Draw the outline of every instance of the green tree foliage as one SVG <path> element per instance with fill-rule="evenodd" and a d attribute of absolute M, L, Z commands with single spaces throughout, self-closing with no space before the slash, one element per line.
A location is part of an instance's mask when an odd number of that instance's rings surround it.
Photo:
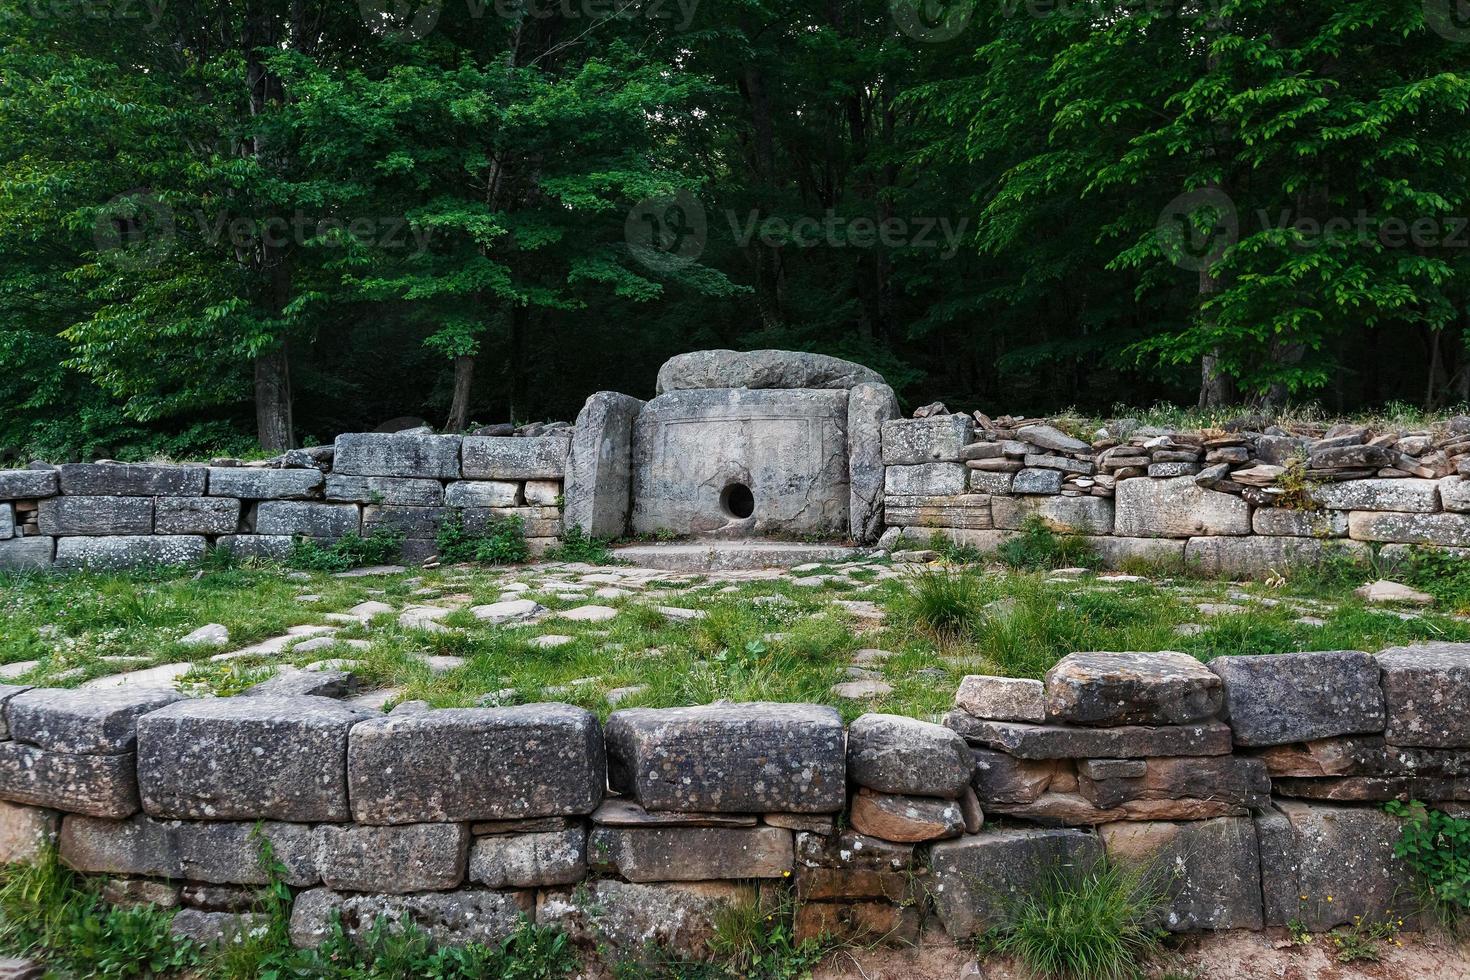
<path fill-rule="evenodd" d="M 0 438 L 0 458 L 244 452 L 253 442 L 271 450 L 408 415 L 442 426 L 574 416 L 587 392 L 610 388 L 648 396 L 660 361 L 693 347 L 792 347 L 849 356 L 882 370 L 910 404 L 938 398 L 988 411 L 1107 410 L 1115 403 L 1322 400 L 1334 410 L 1401 399 L 1433 407 L 1470 399 L 1468 27 L 1449 0 L 1173 0 L 979 4 L 973 0 L 771 0 L 355 4 L 286 0 L 161 4 L 0 1 Z"/>

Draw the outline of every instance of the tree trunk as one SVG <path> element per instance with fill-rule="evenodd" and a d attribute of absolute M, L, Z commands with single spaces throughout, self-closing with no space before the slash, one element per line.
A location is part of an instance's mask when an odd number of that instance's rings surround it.
<path fill-rule="evenodd" d="M 445 431 L 454 433 L 463 432 L 467 426 L 471 391 L 476 359 L 474 355 L 464 355 L 455 357 L 453 391 L 451 405 Z"/>
<path fill-rule="evenodd" d="M 288 350 L 285 342 L 256 356 L 254 364 L 254 380 L 258 438 L 261 448 L 270 452 L 283 452 L 294 447 L 294 430 Z"/>

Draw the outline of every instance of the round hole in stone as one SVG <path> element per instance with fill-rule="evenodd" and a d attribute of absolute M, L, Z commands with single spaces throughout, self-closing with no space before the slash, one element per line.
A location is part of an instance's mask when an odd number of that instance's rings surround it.
<path fill-rule="evenodd" d="M 751 489 L 744 484 L 734 483 L 724 488 L 720 497 L 720 506 L 727 515 L 737 519 L 749 518 L 754 512 L 755 501 Z"/>

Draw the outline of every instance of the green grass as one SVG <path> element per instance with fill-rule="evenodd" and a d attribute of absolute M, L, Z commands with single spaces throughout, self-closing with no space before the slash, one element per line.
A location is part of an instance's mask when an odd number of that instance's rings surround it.
<path fill-rule="evenodd" d="M 1034 976 L 1048 980 L 1133 980 L 1145 958 L 1157 948 L 1163 935 L 1157 925 L 1162 897 L 1146 883 L 1146 872 L 1101 863 L 1079 874 L 1057 871 L 1047 876 L 1034 892 L 1009 903 L 1004 912 L 1005 922 L 987 937 L 986 943 L 992 950 L 1018 958 Z"/>
<path fill-rule="evenodd" d="M 940 566 L 895 577 L 887 565 L 872 563 L 849 568 L 824 566 L 803 577 L 731 582 L 704 576 L 648 580 L 624 597 L 596 599 L 589 583 L 578 597 L 547 581 L 546 568 L 447 567 L 386 576 L 345 579 L 269 566 L 104 574 L 0 576 L 0 663 L 39 662 L 20 681 L 68 685 L 105 674 L 180 661 L 196 665 L 185 679 L 217 694 L 236 694 L 280 668 L 345 657 L 368 687 L 396 689 L 394 701 L 422 699 L 438 707 L 562 700 L 605 715 L 616 706 L 673 706 L 728 700 L 806 701 L 836 705 L 848 719 L 870 709 L 930 718 L 947 710 L 960 679 L 969 672 L 1038 678 L 1066 653 L 1087 650 L 1179 650 L 1200 657 L 1325 649 L 1377 649 L 1424 640 L 1470 640 L 1470 623 L 1442 612 L 1457 607 L 1452 588 L 1440 607 L 1414 619 L 1362 604 L 1350 592 L 1377 569 L 1315 569 L 1273 587 L 1176 577 L 1136 583 L 1089 577 L 1068 581 L 992 567 Z M 224 623 L 236 649 L 371 599 L 391 604 L 438 603 L 457 608 L 441 621 L 447 632 L 403 628 L 392 613 L 368 625 L 342 624 L 335 638 L 367 641 L 365 650 L 339 646 L 212 662 L 216 649 L 184 647 L 177 640 L 202 624 Z M 475 619 L 468 607 L 497 601 L 513 581 L 533 587 L 523 594 L 556 611 L 591 602 L 617 608 L 617 617 L 601 624 L 550 617 L 534 625 L 491 625 Z M 840 699 L 830 689 L 847 677 L 855 650 L 887 650 L 889 658 L 866 666 L 894 689 L 871 702 Z M 888 613 L 882 624 L 863 619 L 836 604 L 848 598 L 872 603 Z M 671 621 L 658 606 L 699 609 L 704 619 Z M 424 661 L 433 655 L 462 658 L 460 667 L 435 673 Z M 550 633 L 572 638 L 563 646 L 543 649 L 532 641 Z M 1239 606 L 1211 617 L 1195 603 Z M 1440 578 L 1459 582 L 1457 565 Z M 582 573 L 561 573 L 574 584 Z"/>

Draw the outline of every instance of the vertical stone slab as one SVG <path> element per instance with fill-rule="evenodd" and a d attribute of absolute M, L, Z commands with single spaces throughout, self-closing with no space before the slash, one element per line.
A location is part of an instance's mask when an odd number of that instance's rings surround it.
<path fill-rule="evenodd" d="M 849 534 L 855 543 L 866 544 L 875 541 L 882 530 L 884 522 L 884 471 L 882 431 L 884 423 L 899 417 L 899 405 L 893 389 L 882 383 L 863 383 L 849 390 L 847 431 L 849 480 Z"/>
<path fill-rule="evenodd" d="M 1010 829 L 985 832 L 935 844 L 930 851 L 931 874 L 928 888 L 945 931 L 956 940 L 983 934 L 989 928 L 1002 924 L 1012 903 L 1036 892 L 1052 874 L 1083 876 L 1103 855 L 1096 837 L 1083 831 L 1068 829 Z"/>
<path fill-rule="evenodd" d="M 1250 817 L 1224 817 L 1210 820 L 1182 822 L 1143 821 L 1110 823 L 1099 828 L 1099 835 L 1109 861 L 1142 867 L 1145 879 L 1166 896 L 1162 915 L 1164 927 L 1172 932 L 1262 928 L 1262 898 L 1260 882 L 1260 862 L 1255 825 Z"/>
<path fill-rule="evenodd" d="M 564 520 L 567 527 L 577 526 L 593 537 L 612 538 L 622 536 L 627 530 L 631 499 L 633 426 L 645 402 L 632 396 L 603 390 L 589 397 L 577 418 L 565 473 Z"/>

